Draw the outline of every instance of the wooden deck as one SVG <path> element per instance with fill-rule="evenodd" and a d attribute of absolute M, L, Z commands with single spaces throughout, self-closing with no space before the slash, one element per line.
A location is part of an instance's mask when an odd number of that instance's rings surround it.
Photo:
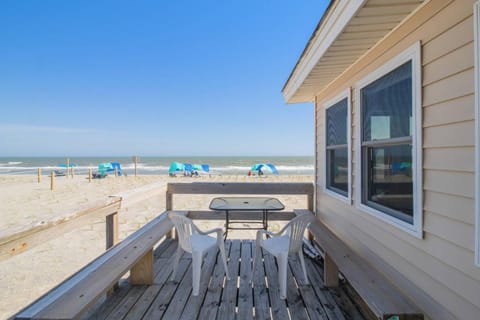
<path fill-rule="evenodd" d="M 255 251 L 255 242 L 250 240 L 227 240 L 225 245 L 228 256 L 228 266 L 230 275 L 234 275 L 230 281 L 225 281 L 222 263 L 217 263 L 217 254 L 212 251 L 208 253 L 203 265 L 199 297 L 191 296 L 191 258 L 187 253 L 181 259 L 175 281 L 170 280 L 174 255 L 177 245 L 176 241 L 167 239 L 155 249 L 155 277 L 154 284 L 150 286 L 131 286 L 125 280 L 117 290 L 85 317 L 91 319 L 254 319 L 372 319 L 356 302 L 358 298 L 348 285 L 343 284 L 337 289 L 327 289 L 322 282 L 323 267 L 321 262 L 306 259 L 307 271 L 311 283 L 305 286 L 299 261 L 291 257 L 289 270 L 287 300 L 279 300 L 277 269 L 273 255 L 265 254 L 263 264 L 254 272 L 253 287 L 249 282 L 252 258 Z"/>

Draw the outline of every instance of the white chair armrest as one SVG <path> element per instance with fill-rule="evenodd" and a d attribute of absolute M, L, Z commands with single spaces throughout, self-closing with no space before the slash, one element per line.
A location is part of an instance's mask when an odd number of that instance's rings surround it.
<path fill-rule="evenodd" d="M 223 230 L 220 228 L 214 228 L 206 231 L 202 231 L 197 228 L 197 232 L 202 235 L 207 235 L 213 233 L 218 233 L 223 234 Z"/>
<path fill-rule="evenodd" d="M 283 230 L 279 232 L 275 233 L 267 230 L 259 230 L 257 233 L 257 235 L 263 236 L 264 235 L 272 237 L 276 237 L 281 235 L 283 232 Z"/>

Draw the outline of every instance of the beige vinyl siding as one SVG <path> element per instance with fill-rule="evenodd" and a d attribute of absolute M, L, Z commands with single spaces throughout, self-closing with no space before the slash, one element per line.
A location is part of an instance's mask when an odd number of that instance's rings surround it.
<path fill-rule="evenodd" d="M 425 211 L 425 231 L 440 238 L 450 242 L 462 248 L 473 251 L 474 249 L 474 227 L 470 224 L 457 221 L 444 217 L 433 212 Z"/>
<path fill-rule="evenodd" d="M 424 149 L 424 169 L 433 170 L 453 171 L 464 172 L 472 172 L 474 167 L 474 148 L 470 147 L 445 147 L 443 148 L 428 148 Z"/>
<path fill-rule="evenodd" d="M 350 245 L 374 266 L 395 281 L 401 290 L 405 292 L 433 319 L 476 319 L 480 313 L 480 269 L 474 265 L 474 244 L 475 226 L 474 203 L 474 155 L 475 151 L 473 41 L 473 1 L 461 0 L 452 2 L 424 23 L 419 23 L 414 15 L 411 19 L 411 24 L 419 24 L 412 33 L 398 35 L 395 41 L 386 38 L 387 43 L 396 43 L 377 56 L 365 56 L 327 88 L 318 94 L 316 120 L 317 134 L 324 135 L 324 124 L 322 103 L 349 87 L 354 87 L 356 82 L 375 70 L 417 41 L 421 40 L 422 50 L 423 162 L 424 238 L 418 239 L 387 223 L 323 193 L 320 188 L 317 194 L 317 208 L 319 216 L 340 235 Z M 323 163 L 324 153 L 323 137 L 317 137 L 317 178 L 320 182 L 324 173 Z M 359 173 L 355 171 L 355 141 L 358 137 L 352 136 L 352 185 Z M 355 135 L 355 117 L 359 116 L 357 102 L 353 100 L 351 131 Z M 355 192 L 352 187 L 352 196 L 355 202 Z"/>
<path fill-rule="evenodd" d="M 475 208 L 474 200 L 470 198 L 461 197 L 449 194 L 428 190 L 424 190 L 424 210 L 426 210 L 448 218 L 466 223 L 471 225 L 475 224 L 474 217 L 471 213 L 474 212 L 474 206 Z M 464 210 L 457 210 L 461 207 Z"/>
<path fill-rule="evenodd" d="M 425 107 L 425 105 L 423 109 L 424 119 L 423 124 L 424 128 L 442 125 L 449 123 L 464 122 L 462 121 L 470 120 L 474 118 L 474 111 L 471 107 L 474 103 L 474 96 L 470 94 L 466 96 L 460 97 L 453 100 L 446 101 L 442 103 L 438 103 L 430 107 Z"/>

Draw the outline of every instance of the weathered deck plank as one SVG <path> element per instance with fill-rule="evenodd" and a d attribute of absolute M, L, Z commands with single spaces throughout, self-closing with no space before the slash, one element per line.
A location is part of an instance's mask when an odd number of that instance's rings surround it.
<path fill-rule="evenodd" d="M 208 288 L 204 302 L 202 307 L 200 311 L 198 319 L 215 319 L 218 311 L 219 303 L 222 294 L 224 279 L 224 268 L 221 259 L 220 255 L 217 255 L 217 262 L 210 282 Z M 225 243 L 225 250 L 227 255 L 229 255 L 231 244 L 230 240 Z"/>
<path fill-rule="evenodd" d="M 241 243 L 240 241 L 233 241 L 230 250 L 229 257 L 230 257 L 227 265 L 229 270 L 229 274 L 231 279 L 225 282 L 225 284 L 220 304 L 217 318 L 225 320 L 228 319 L 235 319 L 235 310 L 237 299 L 237 281 L 239 270 L 240 257 Z"/>
<path fill-rule="evenodd" d="M 190 268 L 191 261 L 184 259 L 180 259 L 176 276 L 176 279 L 167 281 L 160 291 L 157 296 L 152 303 L 144 316 L 144 319 L 160 319 L 163 315 L 171 300 L 175 291 L 177 288 L 179 283 L 177 279 L 183 279 L 183 277 Z M 191 278 L 191 271 L 190 274 L 190 280 Z"/>
<path fill-rule="evenodd" d="M 263 263 L 258 263 L 255 269 L 256 270 L 252 270 L 253 274 L 253 286 L 254 288 L 253 293 L 253 297 L 255 309 L 255 317 L 257 320 L 266 319 L 270 319 L 270 306 L 268 294 L 268 290 L 267 285 L 265 279 L 265 271 Z M 254 257 L 256 250 L 256 243 L 252 241 L 252 254 Z"/>
<path fill-rule="evenodd" d="M 252 254 L 250 241 L 245 241 L 245 240 L 241 242 L 241 253 L 240 276 L 240 283 L 238 297 L 238 319 L 253 319 L 253 303 L 252 286 L 250 281 L 251 277 L 252 267 Z"/>
<path fill-rule="evenodd" d="M 311 320 L 312 319 L 328 319 L 326 312 L 322 306 L 322 305 L 318 303 L 319 299 L 311 285 L 307 285 L 304 277 L 300 262 L 296 255 L 289 258 L 289 265 L 294 276 L 297 282 L 298 288 L 305 304 L 306 310 Z M 313 283 L 309 279 L 309 284 Z"/>
<path fill-rule="evenodd" d="M 279 285 L 278 278 L 277 267 L 275 262 L 275 258 L 270 254 L 263 250 L 262 250 L 268 284 L 269 289 L 268 291 L 270 299 L 271 307 L 271 313 L 272 319 L 284 320 L 288 320 L 289 318 L 287 306 L 285 300 L 280 299 Z"/>
<path fill-rule="evenodd" d="M 202 266 L 202 275 L 199 295 L 195 297 L 191 295 L 192 287 L 191 255 L 185 254 L 180 260 L 175 280 L 170 280 L 173 263 L 173 256 L 177 246 L 177 242 L 168 239 L 155 250 L 155 271 L 154 286 L 122 286 L 89 318 L 100 319 L 242 319 L 369 319 L 367 315 L 357 308 L 346 292 L 325 288 L 322 277 L 322 266 L 307 258 L 306 265 L 310 284 L 305 283 L 298 258 L 292 256 L 289 261 L 287 284 L 287 300 L 279 299 L 277 266 L 273 256 L 265 252 L 253 275 L 253 287 L 250 282 L 252 275 L 252 262 L 255 251 L 255 241 L 243 240 L 230 240 L 225 243 L 231 280 L 227 281 L 224 276 L 223 266 L 218 252 L 209 252 Z"/>
<path fill-rule="evenodd" d="M 200 283 L 200 288 L 198 296 L 190 295 L 187 303 L 179 319 L 186 319 L 184 320 L 194 319 L 199 313 L 202 306 L 203 301 L 207 291 L 211 276 L 217 262 L 218 250 L 210 250 L 206 256 L 204 264 L 202 265 L 202 269 Z"/>

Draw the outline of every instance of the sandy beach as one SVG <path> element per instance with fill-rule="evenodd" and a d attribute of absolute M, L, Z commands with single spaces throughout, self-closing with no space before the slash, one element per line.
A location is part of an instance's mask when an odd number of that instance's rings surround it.
<path fill-rule="evenodd" d="M 191 182 L 196 181 L 217 182 L 313 182 L 313 176 L 269 176 L 264 178 L 241 176 L 217 176 L 196 178 L 159 176 L 149 175 L 121 177 L 108 176 L 104 179 L 96 179 L 91 182 L 84 176 L 76 176 L 72 178 L 58 177 L 55 181 L 54 191 L 50 191 L 50 180 L 44 177 L 39 184 L 36 176 L 18 176 L 2 175 L 0 179 L 0 235 L 6 235 L 19 229 L 37 225 L 43 221 L 63 216 L 86 209 L 101 201 L 106 201 L 111 195 L 127 195 L 136 189 L 152 186 L 159 189 L 158 195 L 142 201 L 123 206 L 119 215 L 120 241 L 165 210 L 165 190 L 168 182 Z M 105 250 L 105 221 L 102 219 L 42 244 L 6 260 L 0 261 L 0 319 L 7 318 L 31 302 L 79 269 Z M 206 210 L 213 195 L 175 196 L 174 209 L 199 209 Z M 288 210 L 305 207 L 305 198 L 300 196 L 278 196 Z M 229 233 L 229 237 L 250 237 L 252 232 Z M 209 222 L 201 227 L 221 226 L 222 222 Z M 275 229 L 281 227 L 272 223 L 271 228 Z"/>

